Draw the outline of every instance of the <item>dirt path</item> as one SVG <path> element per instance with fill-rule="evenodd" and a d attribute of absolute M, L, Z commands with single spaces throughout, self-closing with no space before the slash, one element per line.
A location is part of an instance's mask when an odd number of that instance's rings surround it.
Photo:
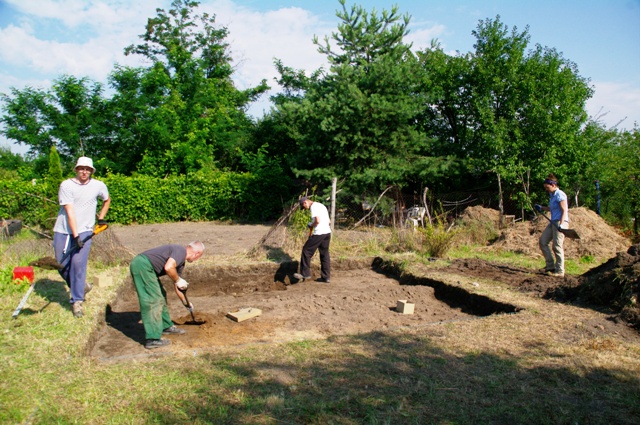
<path fill-rule="evenodd" d="M 113 225 L 111 229 L 123 245 L 134 253 L 138 253 L 157 246 L 170 243 L 185 244 L 195 240 L 201 240 L 206 246 L 206 256 L 228 256 L 240 253 L 250 248 L 255 244 L 268 232 L 271 227 L 267 225 L 232 225 L 209 222 L 196 223 L 188 222 L 179 222 L 177 223 L 141 225 L 133 225 L 129 226 Z"/>

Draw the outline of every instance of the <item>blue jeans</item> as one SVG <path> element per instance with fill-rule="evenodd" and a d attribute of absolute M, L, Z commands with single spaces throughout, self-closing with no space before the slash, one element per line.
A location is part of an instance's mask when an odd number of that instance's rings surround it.
<path fill-rule="evenodd" d="M 82 248 L 78 250 L 75 245 L 72 235 L 58 233 L 54 233 L 53 244 L 56 260 L 61 264 L 62 268 L 58 272 L 70 288 L 70 302 L 84 301 L 84 296 L 88 261 L 92 239 L 87 240 Z M 92 231 L 87 231 L 79 234 L 80 239 L 84 239 L 92 234 Z M 67 255 L 66 254 L 71 250 L 71 254 Z"/>

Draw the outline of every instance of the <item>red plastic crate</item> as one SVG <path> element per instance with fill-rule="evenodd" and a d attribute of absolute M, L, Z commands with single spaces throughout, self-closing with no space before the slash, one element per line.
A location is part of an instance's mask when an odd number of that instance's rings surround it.
<path fill-rule="evenodd" d="M 33 267 L 15 267 L 13 270 L 13 279 L 14 281 L 18 280 L 17 284 L 18 283 L 21 283 L 24 278 L 25 278 L 30 282 L 28 283 L 33 283 L 34 277 L 34 272 Z"/>

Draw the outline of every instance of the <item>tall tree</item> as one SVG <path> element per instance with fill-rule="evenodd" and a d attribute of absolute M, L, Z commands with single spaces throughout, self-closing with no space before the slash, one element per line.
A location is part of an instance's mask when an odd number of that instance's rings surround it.
<path fill-rule="evenodd" d="M 2 120 L 5 124 L 4 135 L 20 144 L 29 145 L 29 155 L 48 157 L 51 147 L 55 146 L 65 164 L 70 165 L 75 158 L 82 155 L 95 156 L 102 155 L 105 142 L 104 115 L 105 102 L 102 94 L 103 88 L 101 84 L 93 82 L 87 78 L 78 78 L 68 75 L 64 75 L 54 81 L 52 88 L 47 91 L 28 87 L 22 90 L 12 89 L 13 96 L 2 96 L 4 113 Z"/>
<path fill-rule="evenodd" d="M 242 91 L 235 88 L 231 77 L 233 70 L 230 63 L 229 47 L 225 40 L 229 30 L 215 25 L 215 16 L 193 14 L 200 2 L 184 0 L 174 0 L 169 13 L 157 8 L 157 16 L 148 20 L 146 31 L 142 36 L 143 43 L 125 48 L 125 54 L 139 54 L 148 58 L 153 64 L 145 77 L 151 77 L 151 83 L 160 83 L 154 88 L 162 93 L 162 99 L 158 106 L 147 111 L 147 120 L 154 123 L 146 143 L 140 170 L 152 174 L 179 173 L 197 170 L 204 167 L 231 167 L 238 165 L 239 159 L 236 155 L 236 148 L 242 148 L 247 143 L 252 124 L 245 112 L 247 105 L 268 89 L 264 81 L 257 87 Z M 141 87 L 133 87 L 142 94 Z"/>
<path fill-rule="evenodd" d="M 480 165 L 502 175 L 506 181 L 514 182 L 527 169 L 533 170 L 534 176 L 540 178 L 552 171 L 560 175 L 569 175 L 568 164 L 572 164 L 581 148 L 579 135 L 581 126 L 586 123 L 585 102 L 592 94 L 587 80 L 579 76 L 576 65 L 554 50 L 537 46 L 533 52 L 526 52 L 529 40 L 528 28 L 520 34 L 515 27 L 509 33 L 509 28 L 501 22 L 499 16 L 494 20 L 488 19 L 480 23 L 473 33 L 477 39 L 472 64 L 473 91 L 475 119 L 478 127 L 476 134 L 474 154 L 479 160 Z"/>
<path fill-rule="evenodd" d="M 55 147 L 56 146 L 52 146 L 50 151 L 49 158 L 49 163 L 48 172 L 45 178 L 46 190 L 46 195 L 51 199 L 56 199 L 59 187 L 63 180 L 63 176 L 62 167 L 60 162 L 60 158 Z"/>
<path fill-rule="evenodd" d="M 598 154 L 599 173 L 598 177 L 602 191 L 602 196 L 605 201 L 604 215 L 627 228 L 632 227 L 636 238 L 639 234 L 640 208 L 640 128 L 636 127 L 631 131 L 608 133 L 612 136 Z"/>
<path fill-rule="evenodd" d="M 418 54 L 423 72 L 423 87 L 428 87 L 434 95 L 433 101 L 424 106 L 425 131 L 431 130 L 438 139 L 437 149 L 451 152 L 458 157 L 467 157 L 471 173 L 481 174 L 488 171 L 500 175 L 509 191 L 522 188 L 523 176 L 530 175 L 536 182 L 551 171 L 565 177 L 574 177 L 593 157 L 593 152 L 580 135 L 581 128 L 586 122 L 585 102 L 593 94 L 587 80 L 579 75 L 576 65 L 553 49 L 538 46 L 532 51 L 527 50 L 530 38 L 527 28 L 521 32 L 502 23 L 498 17 L 480 22 L 472 34 L 476 37 L 475 52 L 465 55 L 448 56 L 436 45 Z"/>
<path fill-rule="evenodd" d="M 1 94 L 3 115 L 0 121 L 4 123 L 4 129 L 1 130 L 3 135 L 17 144 L 27 146 L 29 156 L 33 157 L 47 152 L 55 142 L 50 132 L 51 128 L 47 119 L 50 95 L 43 90 L 27 87 L 21 90 L 11 87 L 11 95 Z"/>
<path fill-rule="evenodd" d="M 307 78 L 301 73 L 279 65 L 280 84 L 292 91 L 286 96 L 278 98 L 276 116 L 283 120 L 298 149 L 292 165 L 298 174 L 312 180 L 327 180 L 332 176 L 345 177 L 348 185 L 357 190 L 416 181 L 425 173 L 436 168 L 429 152 L 429 140 L 416 130 L 415 121 L 420 109 L 420 102 L 415 89 L 416 60 L 404 40 L 410 19 L 408 15 L 401 16 L 397 6 L 380 14 L 374 9 L 370 13 L 360 6 L 346 7 L 345 0 L 339 0 L 343 9 L 336 14 L 340 20 L 339 29 L 321 43 L 317 37 L 313 39 L 320 53 L 325 54 L 330 64 L 329 72 L 317 71 Z"/>

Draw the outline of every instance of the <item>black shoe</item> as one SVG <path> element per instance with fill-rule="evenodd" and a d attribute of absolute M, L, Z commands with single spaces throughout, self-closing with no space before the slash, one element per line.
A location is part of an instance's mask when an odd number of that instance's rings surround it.
<path fill-rule="evenodd" d="M 298 273 L 294 273 L 293 276 L 295 279 L 302 280 L 306 280 L 311 278 L 311 276 L 303 276 L 302 274 Z"/>
<path fill-rule="evenodd" d="M 84 292 L 85 296 L 91 291 L 93 286 L 89 282 L 85 283 L 85 288 Z"/>
<path fill-rule="evenodd" d="M 165 346 L 170 345 L 171 341 L 167 339 L 147 339 L 145 343 L 145 348 L 147 349 L 151 349 Z"/>
<path fill-rule="evenodd" d="M 324 283 L 330 283 L 330 279 L 323 278 L 319 278 L 315 280 L 317 281 L 315 282 Z"/>
<path fill-rule="evenodd" d="M 164 329 L 162 333 L 164 334 L 162 335 L 172 335 L 170 334 L 176 335 L 180 335 L 185 333 L 185 330 L 180 328 L 178 328 L 175 326 L 171 326 L 171 327 Z"/>

